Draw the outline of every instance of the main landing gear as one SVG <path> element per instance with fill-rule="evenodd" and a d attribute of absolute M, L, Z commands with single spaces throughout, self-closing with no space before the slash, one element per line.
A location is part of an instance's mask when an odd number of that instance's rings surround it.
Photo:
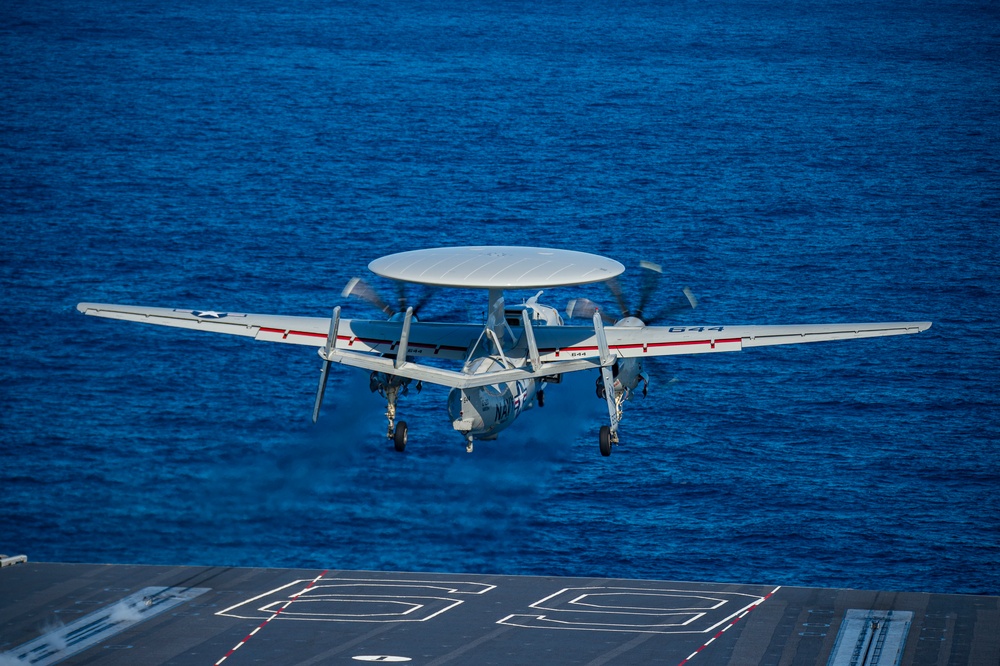
<path fill-rule="evenodd" d="M 617 440 L 617 433 L 615 433 L 613 438 L 610 426 L 605 425 L 600 428 L 599 435 L 599 447 L 602 456 L 606 457 L 610 456 L 612 448 L 612 439 Z"/>
<path fill-rule="evenodd" d="M 397 452 L 403 452 L 405 449 L 407 441 L 407 425 L 405 421 L 401 421 L 397 423 L 393 433 L 391 436 L 394 442 L 394 447 Z"/>
<path fill-rule="evenodd" d="M 610 424 L 601 427 L 599 431 L 599 449 L 603 457 L 611 456 L 612 446 L 619 444 L 618 428 L 623 414 L 623 403 L 631 397 L 632 389 L 624 384 L 617 388 L 614 384 L 614 377 L 613 370 L 618 367 L 617 362 L 611 371 L 606 368 L 602 368 L 602 375 L 597 379 L 596 392 L 598 397 L 606 401 L 609 410 Z M 646 393 L 644 384 L 643 395 Z"/>
<path fill-rule="evenodd" d="M 602 456 L 607 457 L 611 455 L 612 446 L 619 444 L 618 428 L 622 415 L 622 404 L 629 397 L 626 390 L 617 391 L 609 381 L 607 384 L 599 379 L 597 387 L 597 392 L 599 397 L 606 400 L 609 407 L 611 425 L 600 426 L 599 435 L 599 449 Z"/>
<path fill-rule="evenodd" d="M 380 393 L 387 401 L 387 408 L 385 414 L 387 421 L 387 438 L 393 442 L 394 447 L 397 452 L 404 452 L 406 447 L 408 435 L 408 427 L 405 421 L 396 421 L 396 406 L 399 396 L 407 392 L 407 386 L 410 380 L 393 375 L 387 375 L 383 373 L 373 372 L 370 377 L 370 391 Z M 418 393 L 421 389 L 422 385 L 419 381 L 416 386 Z"/>

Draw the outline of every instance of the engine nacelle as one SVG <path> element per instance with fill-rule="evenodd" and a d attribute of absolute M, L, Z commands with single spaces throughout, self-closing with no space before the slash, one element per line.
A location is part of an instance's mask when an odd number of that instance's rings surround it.
<path fill-rule="evenodd" d="M 631 398 L 641 381 L 643 384 L 643 395 L 645 395 L 648 385 L 648 375 L 644 372 L 641 359 L 630 358 L 617 360 L 612 367 L 613 387 L 616 394 L 622 395 L 626 401 Z M 596 383 L 596 393 L 599 398 L 605 399 L 605 390 L 602 378 L 598 376 Z"/>
<path fill-rule="evenodd" d="M 379 393 L 382 397 L 386 397 L 388 392 L 395 390 L 400 390 L 405 395 L 408 391 L 408 386 L 411 380 L 407 378 L 396 375 L 388 374 L 381 372 L 374 371 L 370 374 L 369 381 L 369 387 L 372 393 Z M 418 384 L 418 393 L 420 388 Z"/>

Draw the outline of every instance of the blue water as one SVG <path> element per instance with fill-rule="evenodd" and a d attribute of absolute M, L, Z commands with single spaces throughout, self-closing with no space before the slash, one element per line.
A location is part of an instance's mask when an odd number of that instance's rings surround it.
<path fill-rule="evenodd" d="M 996 387 L 1000 187 L 1000 9 L 995 2 L 425 2 L 74 2 L 16 1 L 0 4 L 0 446 L 0 550 L 41 560 L 590 575 L 1000 594 L 1000 398 Z M 411 432 L 407 453 L 398 456 L 384 437 L 383 404 L 369 393 L 365 372 L 336 368 L 319 426 L 309 420 L 320 363 L 313 350 L 81 317 L 75 303 L 94 301 L 326 316 L 346 281 L 383 253 L 450 244 L 516 244 L 564 247 L 612 256 L 635 270 L 640 258 L 664 264 L 663 304 L 690 285 L 702 304 L 678 324 L 933 320 L 934 328 L 917 336 L 672 358 L 655 363 L 649 398 L 627 404 L 620 446 L 608 460 L 598 456 L 596 432 L 607 415 L 588 373 L 547 391 L 547 404 L 468 456 L 445 415 L 445 390 L 432 386 L 400 403 Z M 422 314 L 425 319 L 478 320 L 483 294 L 438 292 Z M 575 295 L 611 301 L 599 286 L 549 291 L 542 300 L 560 306 Z M 351 301 L 346 316 L 377 314 Z"/>

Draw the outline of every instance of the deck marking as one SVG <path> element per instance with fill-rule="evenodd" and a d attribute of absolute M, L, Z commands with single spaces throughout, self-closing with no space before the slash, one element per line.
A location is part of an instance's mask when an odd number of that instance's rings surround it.
<path fill-rule="evenodd" d="M 84 615 L 64 625 L 60 624 L 37 638 L 0 654 L 0 662 L 6 664 L 9 657 L 11 663 L 44 666 L 59 663 L 148 619 L 169 610 L 209 591 L 209 588 L 191 587 L 166 587 L 156 586 L 144 588 L 100 609 Z"/>
<path fill-rule="evenodd" d="M 283 611 L 287 608 L 304 593 L 314 586 L 329 570 L 325 570 L 316 577 L 304 588 L 294 595 L 286 602 L 277 609 L 271 616 L 266 619 L 215 663 L 214 666 L 219 666 L 240 648 L 261 629 L 277 617 Z"/>
<path fill-rule="evenodd" d="M 590 631 L 665 634 L 697 633 L 710 634 L 763 600 L 762 596 L 730 591 L 689 590 L 670 588 L 644 588 L 600 586 L 564 588 L 530 605 L 532 611 L 543 611 L 545 614 L 511 614 L 499 620 L 498 624 L 528 628 L 539 628 Z M 724 608 L 733 603 L 744 603 L 731 613 Z"/>
<path fill-rule="evenodd" d="M 678 666 L 683 666 L 689 662 L 725 632 L 765 601 L 771 597 L 782 587 L 778 586 L 769 593 L 751 604 L 746 608 L 741 610 L 733 620 L 690 655 L 679 663 Z"/>
<path fill-rule="evenodd" d="M 282 610 L 281 619 L 308 621 L 347 622 L 421 622 L 429 620 L 462 604 L 462 599 L 440 595 L 480 595 L 495 589 L 494 585 L 464 581 L 444 581 L 393 579 L 327 578 L 308 591 L 304 590 L 294 609 Z M 217 612 L 216 615 L 252 620 L 259 620 L 270 616 L 275 608 L 285 603 L 281 592 L 305 581 L 300 579 Z"/>

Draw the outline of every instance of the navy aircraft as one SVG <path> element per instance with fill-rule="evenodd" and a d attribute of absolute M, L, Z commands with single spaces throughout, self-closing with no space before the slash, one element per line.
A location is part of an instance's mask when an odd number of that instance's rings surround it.
<path fill-rule="evenodd" d="M 370 388 L 387 399 L 387 435 L 398 452 L 406 448 L 408 433 L 407 422 L 396 419 L 397 400 L 412 382 L 428 382 L 452 388 L 446 404 L 453 428 L 464 438 L 467 451 L 472 452 L 474 440 L 493 440 L 524 411 L 544 401 L 544 386 L 558 383 L 566 372 L 597 371 L 597 395 L 606 402 L 610 422 L 598 431 L 600 453 L 607 457 L 618 440 L 623 405 L 641 385 L 644 394 L 649 379 L 642 360 L 656 356 L 738 351 L 752 347 L 911 334 L 929 329 L 931 322 L 862 323 L 764 326 L 651 326 L 644 321 L 642 312 L 651 290 L 644 288 L 638 308 L 629 309 L 616 279 L 626 267 L 606 257 L 572 250 L 506 246 L 469 246 L 426 249 L 393 254 L 371 261 L 369 268 L 374 274 L 394 280 L 433 286 L 484 289 L 488 293 L 485 323 L 441 323 L 418 321 L 414 305 L 396 313 L 360 279 L 353 279 L 342 293 L 376 303 L 390 318 L 375 320 L 341 318 L 341 306 L 334 307 L 330 318 L 255 314 L 79 302 L 77 309 L 87 315 L 249 337 L 259 340 L 317 347 L 323 364 L 312 419 L 318 419 L 331 362 L 370 371 Z M 538 302 L 545 288 L 607 282 L 624 316 L 616 322 L 591 301 L 577 298 L 568 304 L 567 315 L 588 319 L 587 325 L 567 325 L 556 308 Z M 507 305 L 504 290 L 540 290 L 522 304 Z M 683 292 L 691 308 L 698 303 L 689 289 Z M 659 267 L 644 261 L 643 270 L 658 273 Z M 452 364 L 456 369 L 429 364 L 433 360 Z"/>

